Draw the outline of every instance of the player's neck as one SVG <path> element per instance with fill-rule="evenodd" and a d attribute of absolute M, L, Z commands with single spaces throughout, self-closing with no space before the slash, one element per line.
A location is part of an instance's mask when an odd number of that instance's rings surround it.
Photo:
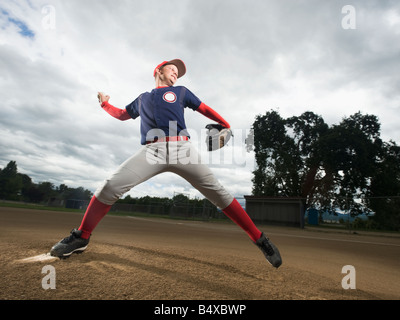
<path fill-rule="evenodd" d="M 158 88 L 168 87 L 173 86 L 171 85 L 165 81 L 164 82 L 161 78 L 160 80 L 160 77 L 156 77 L 158 78 L 155 81 L 155 87 Z"/>

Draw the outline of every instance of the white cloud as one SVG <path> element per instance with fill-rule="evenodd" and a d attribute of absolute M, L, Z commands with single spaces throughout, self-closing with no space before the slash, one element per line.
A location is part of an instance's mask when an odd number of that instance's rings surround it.
<path fill-rule="evenodd" d="M 284 117 L 298 115 L 309 110 L 319 114 L 330 124 L 339 122 L 343 117 L 360 111 L 377 115 L 381 122 L 382 139 L 399 141 L 400 77 L 397 71 L 400 63 L 399 22 L 400 5 L 393 1 L 352 1 L 357 17 L 356 30 L 344 30 L 341 25 L 343 1 L 276 1 L 252 0 L 192 1 L 164 0 L 135 1 L 20 0 L 3 2 L 0 6 L 0 84 L 2 99 L 0 111 L 0 168 L 15 159 L 20 170 L 28 174 L 37 182 L 45 180 L 93 189 L 140 147 L 139 120 L 121 122 L 109 116 L 98 106 L 96 95 L 98 90 L 107 92 L 115 106 L 123 108 L 140 94 L 153 88 L 152 72 L 155 65 L 166 59 L 181 58 L 186 62 L 189 73 L 179 81 L 217 111 L 235 128 L 247 130 L 256 116 L 274 108 Z M 131 195 L 172 196 L 174 191 L 198 194 L 182 178 L 167 174 L 154 178 L 130 191 Z M 235 195 L 251 194 L 252 166 L 229 165 L 212 168 L 218 178 Z M 187 126 L 198 136 L 194 142 L 200 149 L 205 147 L 200 133 L 209 120 L 194 112 L 186 111 Z M 54 29 L 49 23 L 50 14 L 54 14 Z"/>

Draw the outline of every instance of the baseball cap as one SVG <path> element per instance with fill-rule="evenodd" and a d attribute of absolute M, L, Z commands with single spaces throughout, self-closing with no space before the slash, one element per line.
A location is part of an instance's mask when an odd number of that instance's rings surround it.
<path fill-rule="evenodd" d="M 182 77 L 186 72 L 186 67 L 183 61 L 179 59 L 175 59 L 168 61 L 164 61 L 158 65 L 157 66 L 154 70 L 153 74 L 154 78 L 156 74 L 156 69 L 158 69 L 165 65 L 170 64 L 171 64 L 175 65 L 178 69 L 178 78 Z"/>

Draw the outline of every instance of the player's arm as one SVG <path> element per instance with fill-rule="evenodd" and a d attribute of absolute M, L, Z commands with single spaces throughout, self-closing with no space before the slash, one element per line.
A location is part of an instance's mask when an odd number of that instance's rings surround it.
<path fill-rule="evenodd" d="M 131 117 L 126 110 L 127 109 L 120 109 L 115 107 L 108 102 L 111 96 L 105 95 L 103 93 L 99 92 L 98 94 L 99 102 L 102 108 L 113 117 L 122 121 L 126 120 L 131 119 Z"/>
<path fill-rule="evenodd" d="M 117 108 L 112 105 L 107 101 L 106 101 L 101 104 L 101 106 L 102 108 L 113 117 L 122 121 L 126 120 L 131 119 L 131 116 L 127 113 L 126 109 L 121 109 Z"/>
<path fill-rule="evenodd" d="M 198 108 L 195 110 L 197 111 L 203 115 L 214 121 L 215 121 L 221 125 L 226 128 L 230 128 L 230 126 L 228 122 L 214 110 L 210 107 L 202 102 Z"/>

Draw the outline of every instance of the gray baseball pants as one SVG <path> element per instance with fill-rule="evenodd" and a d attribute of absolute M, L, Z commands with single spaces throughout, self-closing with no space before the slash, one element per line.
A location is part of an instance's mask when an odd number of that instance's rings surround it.
<path fill-rule="evenodd" d="M 163 172 L 172 172 L 187 180 L 190 184 L 200 192 L 211 202 L 222 210 L 229 206 L 234 199 L 217 180 L 208 166 L 202 164 L 199 154 L 190 141 L 175 141 L 173 142 L 157 142 L 145 145 L 134 155 L 121 164 L 117 171 L 98 188 L 95 193 L 96 198 L 101 202 L 108 205 L 112 205 L 133 187 Z"/>

